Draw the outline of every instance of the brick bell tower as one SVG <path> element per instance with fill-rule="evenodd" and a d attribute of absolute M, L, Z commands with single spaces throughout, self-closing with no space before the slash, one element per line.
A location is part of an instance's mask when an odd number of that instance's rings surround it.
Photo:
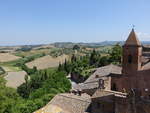
<path fill-rule="evenodd" d="M 123 75 L 132 76 L 136 75 L 137 71 L 142 69 L 141 68 L 142 60 L 141 62 L 142 56 L 142 46 L 136 35 L 134 31 L 134 29 L 132 29 L 132 31 L 130 33 L 128 38 L 123 46 L 123 56 L 122 67 L 122 71 Z"/>

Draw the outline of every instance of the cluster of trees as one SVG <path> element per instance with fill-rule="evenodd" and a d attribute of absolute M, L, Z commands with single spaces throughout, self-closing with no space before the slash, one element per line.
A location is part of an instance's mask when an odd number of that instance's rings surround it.
<path fill-rule="evenodd" d="M 17 91 L 21 97 L 22 96 L 24 98 L 33 98 L 31 99 L 39 98 L 46 94 L 50 94 L 53 93 L 51 94 L 55 93 L 53 94 L 60 92 L 65 92 L 69 91 L 69 90 L 71 87 L 70 81 L 66 78 L 66 74 L 63 72 L 55 70 L 49 69 L 45 69 L 47 70 L 42 70 L 38 71 L 35 73 L 30 75 L 26 75 L 25 80 L 26 82 L 22 84 L 22 85 L 18 87 Z"/>
<path fill-rule="evenodd" d="M 23 46 L 15 51 L 24 51 L 25 52 L 30 51 L 34 48 L 39 47 L 41 47 L 41 45 L 27 45 Z"/>
<path fill-rule="evenodd" d="M 6 72 L 5 71 L 1 66 L 0 68 L 0 75 L 2 75 Z"/>
<path fill-rule="evenodd" d="M 118 44 L 117 44 L 106 54 L 108 55 L 104 55 L 94 49 L 91 53 L 86 55 L 86 56 L 79 57 L 74 55 L 72 56 L 71 61 L 65 61 L 65 63 L 63 64 L 59 64 L 58 70 L 61 71 L 63 70 L 67 72 L 68 73 L 79 75 L 85 79 L 87 79 L 91 73 L 91 69 L 94 68 L 95 68 L 107 65 L 112 63 L 115 64 L 119 64 L 121 63 L 122 47 Z"/>
<path fill-rule="evenodd" d="M 121 64 L 122 51 L 122 47 L 118 44 L 116 44 L 113 48 L 108 51 L 107 55 L 101 55 L 103 54 L 96 52 L 94 49 L 93 52 L 91 53 L 90 60 L 90 65 L 94 65 L 96 67 L 104 66 L 112 63 L 113 64 Z"/>
<path fill-rule="evenodd" d="M 10 62 L 11 63 L 15 66 L 16 66 L 20 67 L 26 63 L 34 60 L 35 59 L 45 56 L 45 54 L 43 53 L 39 54 L 37 54 L 25 57 L 19 59 L 14 61 Z"/>
<path fill-rule="evenodd" d="M 38 71 L 36 66 L 32 67 L 34 68 L 29 68 L 24 64 L 22 64 L 21 67 L 22 71 L 23 70 L 29 75 L 36 73 Z"/>
<path fill-rule="evenodd" d="M 80 46 L 78 45 L 74 45 L 73 48 L 73 50 L 79 50 L 80 48 Z"/>
<path fill-rule="evenodd" d="M 58 71 L 55 69 L 53 69 L 37 70 L 35 66 L 33 69 L 29 69 L 25 64 L 22 64 L 21 66 L 23 70 L 24 70 L 29 74 L 25 76 L 25 83 L 24 83 L 17 88 L 17 90 L 12 88 L 9 88 L 5 86 L 6 82 L 1 76 L 0 79 L 0 113 L 31 113 L 42 107 L 48 103 L 56 94 L 61 93 L 67 92 L 69 91 L 71 87 L 71 83 L 70 82 L 66 77 L 66 73 L 62 71 Z"/>
<path fill-rule="evenodd" d="M 89 54 L 85 55 L 87 56 L 78 57 L 74 55 L 72 57 L 70 62 L 66 60 L 64 64 L 60 64 L 58 68 L 59 69 L 53 69 L 37 70 L 35 66 L 33 69 L 29 69 L 25 64 L 27 62 L 34 59 L 35 57 L 24 58 L 21 60 L 16 61 L 12 64 L 20 67 L 28 73 L 25 77 L 25 83 L 24 83 L 17 88 L 17 90 L 12 88 L 9 88 L 5 86 L 6 82 L 1 76 L 0 79 L 0 113 L 31 113 L 42 107 L 50 101 L 56 94 L 61 93 L 67 92 L 69 91 L 71 87 L 71 83 L 70 82 L 65 76 L 69 73 L 80 75 L 80 76 L 85 78 L 86 79 L 90 75 L 92 67 L 93 68 L 97 68 L 97 67 L 106 65 L 112 63 L 120 64 L 121 62 L 121 55 L 122 51 L 121 46 L 117 44 L 109 51 L 107 55 L 103 55 L 99 52 L 94 50 Z M 79 47 L 75 46 L 74 49 L 79 49 Z"/>
<path fill-rule="evenodd" d="M 15 90 L 11 88 L 9 88 L 5 86 L 6 82 L 3 77 L 0 77 L 0 113 L 12 113 L 12 109 L 13 105 L 15 105 L 17 101 L 19 98 L 19 97 Z"/>
<path fill-rule="evenodd" d="M 113 63 L 117 64 L 121 64 L 122 51 L 122 47 L 118 44 L 116 44 L 109 53 L 110 55 L 110 61 Z"/>
<path fill-rule="evenodd" d="M 22 48 L 15 50 L 18 51 L 24 51 L 25 52 L 33 50 L 32 49 L 32 47 L 22 47 Z"/>
<path fill-rule="evenodd" d="M 48 103 L 56 94 L 61 93 L 67 92 L 70 90 L 71 86 L 70 81 L 66 78 L 66 74 L 63 72 L 58 72 L 57 70 L 47 69 L 46 70 L 38 71 L 34 74 L 30 75 L 26 75 L 25 80 L 26 82 L 19 86 L 17 90 L 13 89 L 14 88 L 9 88 L 5 86 L 6 81 L 1 77 L 0 78 L 0 113 L 31 113 L 42 107 Z"/>
<path fill-rule="evenodd" d="M 54 48 L 56 49 L 51 50 L 50 54 L 52 57 L 56 57 L 60 56 L 64 54 L 69 55 L 73 53 L 75 51 L 71 48 L 56 48 L 58 49 Z"/>

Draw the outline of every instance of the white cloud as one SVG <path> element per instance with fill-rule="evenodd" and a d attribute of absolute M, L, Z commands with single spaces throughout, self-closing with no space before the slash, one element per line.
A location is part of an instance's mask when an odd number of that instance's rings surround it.
<path fill-rule="evenodd" d="M 148 33 L 138 32 L 137 35 L 140 40 L 145 41 L 150 41 L 150 34 Z"/>

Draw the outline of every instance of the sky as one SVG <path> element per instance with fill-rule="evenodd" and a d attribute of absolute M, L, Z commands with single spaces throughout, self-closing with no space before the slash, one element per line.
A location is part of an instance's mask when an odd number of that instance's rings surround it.
<path fill-rule="evenodd" d="M 140 40 L 145 41 L 150 41 L 150 0 L 0 0 L 0 45 L 17 45 L 40 44 L 46 44 L 56 42 L 90 42 L 113 41 L 121 41 L 126 40 L 127 37 L 132 28 L 133 24 L 135 27 L 134 28 Z"/>

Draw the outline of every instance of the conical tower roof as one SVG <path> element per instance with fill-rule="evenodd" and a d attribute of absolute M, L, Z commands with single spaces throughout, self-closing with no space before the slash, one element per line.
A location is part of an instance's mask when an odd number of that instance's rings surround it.
<path fill-rule="evenodd" d="M 131 45 L 136 46 L 141 46 L 141 43 L 138 39 L 134 31 L 134 30 L 133 28 L 129 35 L 128 39 L 126 40 L 125 45 L 130 45 L 133 46 Z"/>

